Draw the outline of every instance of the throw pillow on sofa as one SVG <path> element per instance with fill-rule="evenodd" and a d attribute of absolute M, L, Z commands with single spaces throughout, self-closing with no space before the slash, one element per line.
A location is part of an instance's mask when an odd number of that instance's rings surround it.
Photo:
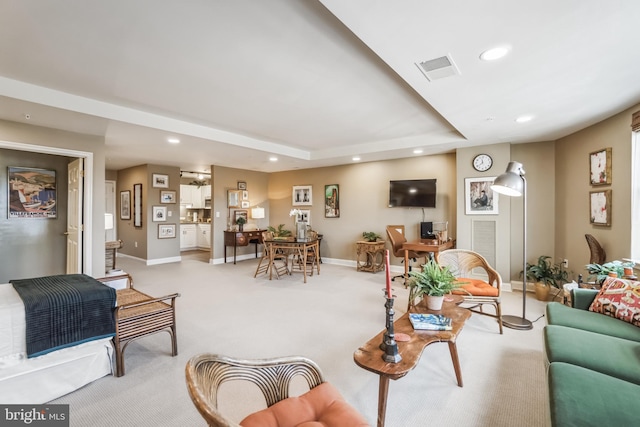
<path fill-rule="evenodd" d="M 605 280 L 600 291 L 591 304 L 589 311 L 600 313 L 609 316 L 614 317 L 640 327 L 640 282 L 624 279 L 610 277 Z"/>

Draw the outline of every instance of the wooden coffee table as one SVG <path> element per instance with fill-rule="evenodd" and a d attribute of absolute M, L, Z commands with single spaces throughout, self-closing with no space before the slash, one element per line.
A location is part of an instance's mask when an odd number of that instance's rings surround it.
<path fill-rule="evenodd" d="M 427 310 L 424 300 L 414 306 L 411 312 L 441 314 L 452 319 L 452 331 L 434 331 L 414 330 L 410 322 L 408 312 L 394 322 L 394 334 L 405 333 L 411 338 L 408 342 L 398 342 L 398 347 L 402 360 L 398 363 L 387 363 L 382 359 L 383 351 L 379 348 L 385 329 L 354 352 L 354 362 L 362 368 L 375 373 L 379 375 L 378 417 L 377 426 L 384 427 L 385 419 L 389 380 L 396 380 L 403 377 L 416 367 L 425 348 L 430 344 L 437 342 L 447 342 L 449 347 L 458 385 L 462 387 L 463 385 L 456 345 L 456 339 L 463 327 L 465 322 L 471 315 L 470 311 L 456 305 L 457 300 L 445 301 L 441 310 L 435 311 Z"/>

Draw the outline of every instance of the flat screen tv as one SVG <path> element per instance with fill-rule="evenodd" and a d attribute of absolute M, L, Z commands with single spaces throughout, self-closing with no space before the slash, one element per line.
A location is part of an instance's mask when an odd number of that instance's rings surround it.
<path fill-rule="evenodd" d="M 436 208 L 436 179 L 420 179 L 418 180 L 394 180 L 390 181 L 389 194 L 389 207 L 411 207 Z"/>

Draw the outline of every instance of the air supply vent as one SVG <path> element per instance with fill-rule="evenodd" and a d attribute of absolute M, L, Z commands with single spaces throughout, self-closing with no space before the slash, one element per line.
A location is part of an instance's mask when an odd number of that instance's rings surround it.
<path fill-rule="evenodd" d="M 431 81 L 455 75 L 459 75 L 460 73 L 450 55 L 448 55 L 417 63 L 415 64 L 430 82 Z"/>

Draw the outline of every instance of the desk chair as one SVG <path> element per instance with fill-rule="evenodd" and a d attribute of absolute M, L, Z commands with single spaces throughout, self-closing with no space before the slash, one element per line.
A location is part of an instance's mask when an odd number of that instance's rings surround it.
<path fill-rule="evenodd" d="M 405 235 L 405 229 L 404 225 L 387 225 L 386 231 L 392 246 L 392 253 L 403 260 L 406 252 L 402 249 L 403 243 L 407 242 Z M 419 258 L 425 258 L 425 262 L 426 264 L 427 258 L 431 254 L 428 252 L 423 252 L 409 251 L 408 255 L 410 260 L 415 262 Z M 392 281 L 399 277 L 405 278 L 403 273 L 392 277 Z M 408 268 L 410 272 L 412 268 L 410 263 Z"/>

